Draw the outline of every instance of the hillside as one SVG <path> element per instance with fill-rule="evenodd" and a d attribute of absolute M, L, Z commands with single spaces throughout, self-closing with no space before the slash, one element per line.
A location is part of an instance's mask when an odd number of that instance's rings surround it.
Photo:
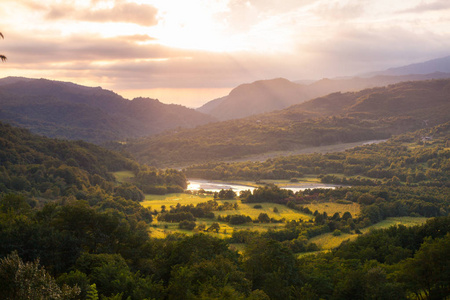
<path fill-rule="evenodd" d="M 194 130 L 183 130 L 139 140 L 132 141 L 123 147 L 142 162 L 158 165 L 175 165 L 236 158 L 254 154 L 316 146 L 387 138 L 393 135 L 447 122 L 450 118 L 450 80 L 434 80 L 430 81 L 405 82 L 381 88 L 367 89 L 359 92 L 335 93 L 275 112 L 241 119 L 221 122 L 199 127 Z"/>
<path fill-rule="evenodd" d="M 282 78 L 256 81 L 250 84 L 243 84 L 232 90 L 228 96 L 214 100 L 197 109 L 198 111 L 210 114 L 221 120 L 235 119 L 257 114 L 285 108 L 291 105 L 312 98 L 305 91 L 302 86 L 294 83 Z"/>
<path fill-rule="evenodd" d="M 0 120 L 30 129 L 32 132 L 51 137 L 80 140 L 99 143 L 112 140 L 119 140 L 127 138 L 151 135 L 170 129 L 180 127 L 193 127 L 213 121 L 215 120 L 211 117 L 179 105 L 167 105 L 153 99 L 145 98 L 137 98 L 130 101 L 112 92 L 99 87 L 93 88 L 66 82 L 51 81 L 44 79 L 34 79 L 10 77 L 0 80 Z"/>
<path fill-rule="evenodd" d="M 121 195 L 128 199 L 129 197 L 123 194 L 124 190 L 128 191 L 130 197 L 134 200 L 136 195 L 142 194 L 136 186 L 143 190 L 155 190 L 156 186 L 160 191 L 165 190 L 182 191 L 186 186 L 186 180 L 182 174 L 173 170 L 163 171 L 140 165 L 135 161 L 120 154 L 83 141 L 65 141 L 48 138 L 32 134 L 28 130 L 14 127 L 0 122 L 0 194 L 15 192 L 20 192 L 43 202 L 53 200 L 63 196 L 72 196 L 78 199 L 87 199 L 88 195 L 96 192 L 97 185 L 106 193 Z M 112 172 L 127 170 L 135 175 L 133 186 L 119 187 Z M 142 179 L 151 174 L 150 178 Z"/>
<path fill-rule="evenodd" d="M 447 170 L 447 166 L 450 161 L 449 141 L 450 137 L 450 121 L 437 126 L 399 135 L 381 143 L 364 145 L 341 152 L 315 153 L 275 157 L 264 161 L 220 162 L 216 162 L 200 165 L 191 166 L 185 169 L 186 175 L 191 178 L 199 178 L 211 180 L 246 180 L 250 181 L 263 180 L 289 180 L 293 178 L 300 178 L 305 175 L 319 177 L 322 183 L 331 183 L 355 186 L 362 185 L 374 185 L 391 184 L 395 176 L 403 185 L 416 186 L 445 186 L 450 187 L 450 174 Z"/>
<path fill-rule="evenodd" d="M 448 73 L 434 72 L 427 74 L 405 75 L 400 76 L 386 75 L 378 75 L 370 77 L 337 78 L 333 79 L 326 78 L 307 84 L 294 83 L 282 78 L 258 81 L 250 84 L 244 84 L 237 87 L 231 91 L 229 95 L 211 101 L 196 110 L 204 113 L 209 114 L 220 120 L 226 120 L 235 119 L 282 109 L 286 108 L 292 105 L 298 104 L 314 98 L 324 96 L 331 93 L 337 92 L 358 91 L 364 89 L 384 86 L 406 81 L 413 81 L 450 78 L 450 70 Z"/>

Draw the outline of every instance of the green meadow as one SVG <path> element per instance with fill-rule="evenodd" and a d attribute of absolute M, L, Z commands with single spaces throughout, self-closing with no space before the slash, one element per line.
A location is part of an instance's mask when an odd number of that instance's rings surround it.
<path fill-rule="evenodd" d="M 270 229 L 284 228 L 284 223 L 250 223 L 239 225 L 231 225 L 225 222 L 221 222 L 216 219 L 218 215 L 224 216 L 237 214 L 249 216 L 253 219 L 257 219 L 260 213 L 266 213 L 270 218 L 290 220 L 297 220 L 301 219 L 305 221 L 310 220 L 313 216 L 297 211 L 293 210 L 283 205 L 268 203 L 249 204 L 243 203 L 239 200 L 215 200 L 220 204 L 226 202 L 234 204 L 238 202 L 238 210 L 232 210 L 214 211 L 216 218 L 210 219 L 197 218 L 197 226 L 203 224 L 206 228 L 210 227 L 212 223 L 216 222 L 220 224 L 220 229 L 219 233 L 211 232 L 208 234 L 221 238 L 230 237 L 233 231 L 247 229 L 260 231 L 264 231 Z M 170 209 L 171 206 L 175 206 L 179 203 L 182 205 L 193 204 L 194 206 L 199 203 L 214 199 L 212 196 L 202 195 L 194 195 L 181 193 L 176 194 L 160 195 L 146 195 L 145 200 L 141 204 L 145 207 L 149 207 L 153 210 L 161 211 L 161 205 L 165 205 L 166 209 Z M 170 234 L 178 232 L 178 233 L 193 234 L 197 232 L 195 229 L 192 231 L 178 229 L 178 223 L 160 222 L 156 217 L 152 224 L 151 233 L 153 237 L 164 237 Z M 254 208 L 255 205 L 260 205 L 262 208 Z M 279 212 L 274 212 L 275 206 Z"/>
<path fill-rule="evenodd" d="M 312 202 L 314 203 L 303 205 L 308 208 L 313 212 L 317 210 L 320 213 L 326 212 L 328 216 L 331 216 L 338 212 L 341 216 L 347 211 L 351 213 L 352 217 L 357 217 L 360 213 L 360 205 L 357 203 L 351 203 L 347 204 L 331 202 Z"/>
<path fill-rule="evenodd" d="M 330 250 L 339 246 L 343 242 L 348 240 L 352 240 L 356 239 L 360 235 L 356 234 L 351 234 L 343 233 L 339 236 L 335 236 L 331 233 L 326 233 L 319 236 L 314 237 L 309 240 L 310 243 L 314 243 L 319 246 L 320 249 L 325 250 Z M 361 233 L 367 233 L 371 231 L 371 230 L 388 228 L 389 227 L 395 225 L 413 226 L 418 225 L 425 223 L 428 218 L 422 217 L 392 217 L 384 220 L 371 226 L 361 229 Z"/>

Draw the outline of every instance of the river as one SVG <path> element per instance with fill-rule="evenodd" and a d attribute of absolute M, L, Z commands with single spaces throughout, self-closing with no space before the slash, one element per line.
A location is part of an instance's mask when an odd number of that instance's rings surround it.
<path fill-rule="evenodd" d="M 247 190 L 254 190 L 255 188 L 254 186 L 250 186 L 232 183 L 223 182 L 219 181 L 213 181 L 197 179 L 188 179 L 189 184 L 188 185 L 187 190 L 197 190 L 202 189 L 206 191 L 214 192 L 218 192 L 222 189 L 231 189 L 238 194 L 240 191 Z M 294 183 L 286 185 L 280 186 L 280 188 L 292 190 L 294 192 L 300 191 L 308 189 L 319 188 L 333 189 L 339 186 L 335 185 L 316 183 L 311 183 L 301 182 L 299 183 Z"/>

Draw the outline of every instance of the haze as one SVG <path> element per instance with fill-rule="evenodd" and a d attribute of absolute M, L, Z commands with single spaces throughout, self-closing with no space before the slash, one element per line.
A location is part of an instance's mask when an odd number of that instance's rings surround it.
<path fill-rule="evenodd" d="M 165 103 L 177 103 L 192 107 L 196 107 L 217 97 L 224 96 L 234 87 L 242 83 L 263 79 L 282 77 L 292 80 L 345 76 L 418 62 L 448 55 L 450 43 L 450 2 L 446 0 L 371 1 L 367 0 L 350 1 L 336 0 L 294 0 L 278 1 L 256 0 L 197 0 L 133 1 L 117 0 L 109 1 L 93 0 L 67 1 L 3 0 L 0 9 L 0 30 L 6 37 L 0 41 L 0 53 L 8 56 L 8 61 L 0 67 L 0 77 L 20 76 L 68 81 L 110 89 L 128 98 L 140 96 L 156 98 Z"/>

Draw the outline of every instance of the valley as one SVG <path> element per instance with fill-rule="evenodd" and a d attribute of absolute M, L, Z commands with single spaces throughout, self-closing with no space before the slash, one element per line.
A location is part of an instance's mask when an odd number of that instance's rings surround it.
<path fill-rule="evenodd" d="M 298 1 L 224 0 L 206 1 L 80 0 L 2 0 L 0 38 L 0 300 L 450 300 L 450 0 L 379 1 L 319 0 Z"/>
<path fill-rule="evenodd" d="M 5 271 L 11 265 L 18 270 L 31 266 L 43 274 L 44 286 L 54 286 L 55 291 L 68 299 L 97 299 L 89 295 L 101 295 L 101 299 L 147 299 L 142 296 L 160 299 L 281 299 L 348 299 L 348 292 L 357 290 L 367 296 L 374 287 L 386 299 L 415 299 L 414 294 L 426 293 L 440 296 L 447 293 L 445 272 L 423 274 L 421 268 L 428 266 L 437 269 L 448 264 L 447 254 L 450 240 L 450 143 L 450 83 L 449 79 L 409 82 L 351 92 L 334 93 L 279 110 L 244 118 L 219 122 L 181 107 L 168 106 L 149 99 L 111 99 L 108 91 L 48 81 L 10 78 L 0 82 L 0 117 L 50 137 L 45 137 L 5 123 L 0 124 L 0 290 L 16 286 L 16 278 Z M 133 126 L 147 118 L 150 111 L 156 116 L 134 132 Z M 184 120 L 185 114 L 191 114 L 200 124 Z M 171 119 L 180 119 L 179 123 L 158 126 Z M 430 278 L 433 282 L 427 287 L 419 283 Z M 19 87 L 25 82 L 29 85 L 25 91 Z M 103 143 L 107 148 L 87 142 Z"/>

